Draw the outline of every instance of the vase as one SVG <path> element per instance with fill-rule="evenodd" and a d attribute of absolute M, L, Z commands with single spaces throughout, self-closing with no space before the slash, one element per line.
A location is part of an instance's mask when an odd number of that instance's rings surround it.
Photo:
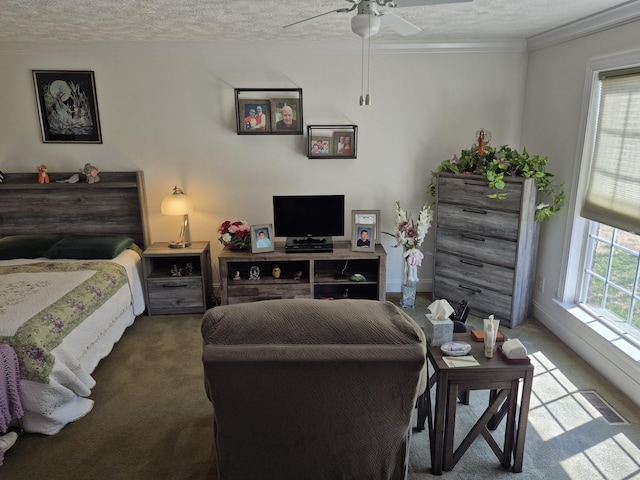
<path fill-rule="evenodd" d="M 400 304 L 402 308 L 414 308 L 415 306 L 417 287 L 417 282 L 411 281 L 409 279 L 409 266 L 404 256 L 403 257 L 403 271 L 401 289 L 401 295 Z"/>
<path fill-rule="evenodd" d="M 272 275 L 274 279 L 276 279 L 280 278 L 281 272 L 281 270 L 279 266 L 274 266 L 272 270 Z"/>
<path fill-rule="evenodd" d="M 225 243 L 224 245 L 231 250 L 244 250 L 248 248 L 248 245 L 240 244 Z"/>

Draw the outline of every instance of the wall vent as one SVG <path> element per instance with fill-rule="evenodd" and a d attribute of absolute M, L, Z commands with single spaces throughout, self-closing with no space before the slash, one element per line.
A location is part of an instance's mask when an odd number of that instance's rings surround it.
<path fill-rule="evenodd" d="M 596 392 L 592 390 L 588 390 L 584 391 L 580 391 L 581 396 L 600 413 L 605 420 L 610 424 L 628 424 L 629 422 L 624 419 L 621 415 Z"/>

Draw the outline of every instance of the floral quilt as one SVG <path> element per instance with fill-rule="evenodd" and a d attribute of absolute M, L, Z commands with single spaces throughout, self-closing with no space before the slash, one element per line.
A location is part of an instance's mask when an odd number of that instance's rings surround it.
<path fill-rule="evenodd" d="M 90 261 L 86 262 L 41 262 L 23 265 L 0 266 L 0 343 L 10 344 L 18 355 L 21 378 L 47 384 L 55 359 L 52 352 L 73 329 L 92 314 L 123 286 L 128 282 L 126 269 L 117 263 L 106 261 Z"/>

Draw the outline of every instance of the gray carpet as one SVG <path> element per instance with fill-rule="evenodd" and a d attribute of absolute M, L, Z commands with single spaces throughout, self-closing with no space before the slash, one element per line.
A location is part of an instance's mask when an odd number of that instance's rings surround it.
<path fill-rule="evenodd" d="M 94 373 L 97 384 L 91 396 L 96 403 L 92 412 L 52 437 L 25 433 L 6 454 L 0 473 L 0 479 L 137 479 L 210 479 L 211 407 L 203 391 L 201 363 L 200 315 L 181 316 L 140 316 Z M 477 439 L 452 472 L 444 472 L 442 479 L 490 479 L 511 478 L 556 480 L 561 479 L 640 479 L 640 424 L 637 407 L 570 351 L 537 321 L 530 319 L 515 330 L 502 329 L 509 337 L 518 338 L 525 344 L 536 368 L 525 452 L 524 471 L 516 476 L 502 468 L 483 439 Z M 411 450 L 410 480 L 433 478 L 429 471 L 428 434 L 414 431 Z M 487 404 L 486 392 L 472 392 L 470 406 L 458 405 L 456 443 L 462 439 L 464 429 L 470 428 Z M 580 396 L 578 390 L 595 390 L 630 423 L 622 425 L 609 425 L 596 409 Z M 404 310 L 422 325 L 428 301 L 427 296 L 418 298 L 417 308 Z M 469 324 L 478 326 L 480 319 L 469 318 Z M 398 295 L 390 294 L 389 299 L 397 303 Z"/>

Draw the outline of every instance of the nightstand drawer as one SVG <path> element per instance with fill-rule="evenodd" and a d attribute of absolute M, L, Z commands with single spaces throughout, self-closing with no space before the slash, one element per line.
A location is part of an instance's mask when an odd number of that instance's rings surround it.
<path fill-rule="evenodd" d="M 190 278 L 186 277 L 174 277 L 161 279 L 148 279 L 147 286 L 150 313 L 173 313 L 200 312 L 205 310 L 205 304 L 203 296 L 202 283 L 202 279 L 199 277 Z"/>

